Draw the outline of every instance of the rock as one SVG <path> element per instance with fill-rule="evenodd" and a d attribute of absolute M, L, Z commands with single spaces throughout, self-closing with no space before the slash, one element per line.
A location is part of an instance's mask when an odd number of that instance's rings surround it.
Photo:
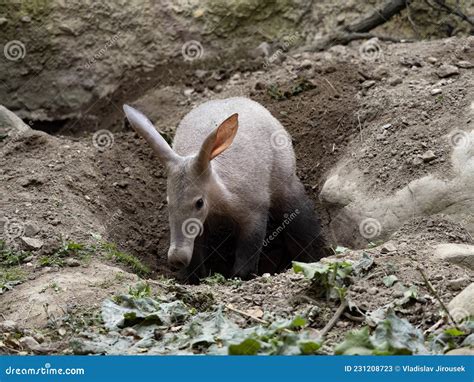
<path fill-rule="evenodd" d="M 372 287 L 368 289 L 368 293 L 371 295 L 376 295 L 378 292 L 378 288 L 374 287 Z"/>
<path fill-rule="evenodd" d="M 0 323 L 0 333 L 10 332 L 14 332 L 18 331 L 18 326 L 16 322 L 11 320 L 6 320 L 1 322 Z"/>
<path fill-rule="evenodd" d="M 430 64 L 434 64 L 437 63 L 438 60 L 434 57 L 431 56 L 427 58 L 426 61 L 430 63 Z"/>
<path fill-rule="evenodd" d="M 253 317 L 260 318 L 262 318 L 264 314 L 263 310 L 257 307 L 255 308 L 249 309 L 245 312 L 248 314 Z"/>
<path fill-rule="evenodd" d="M 29 222 L 25 224 L 24 229 L 25 229 L 24 232 L 25 236 L 29 237 L 33 237 L 34 236 L 40 232 L 40 227 L 34 222 Z"/>
<path fill-rule="evenodd" d="M 21 237 L 21 241 L 24 247 L 28 250 L 37 250 L 43 247 L 44 244 L 43 241 L 42 241 L 38 239 L 27 237 Z"/>
<path fill-rule="evenodd" d="M 468 61 L 460 61 L 456 63 L 456 66 L 461 68 L 468 69 L 474 68 L 474 64 Z"/>
<path fill-rule="evenodd" d="M 467 347 L 463 347 L 463 348 L 454 349 L 447 352 L 446 355 L 474 355 L 474 348 Z"/>
<path fill-rule="evenodd" d="M 11 130 L 16 133 L 22 134 L 30 130 L 30 127 L 23 122 L 18 116 L 6 108 L 0 105 L 0 133 L 7 132 Z"/>
<path fill-rule="evenodd" d="M 451 301 L 448 305 L 448 309 L 455 322 L 459 323 L 471 316 L 474 316 L 474 282 L 473 282 L 461 292 L 451 300 Z"/>
<path fill-rule="evenodd" d="M 0 26 L 1 26 L 7 23 L 8 21 L 8 19 L 4 17 L 0 17 Z"/>
<path fill-rule="evenodd" d="M 456 66 L 447 64 L 444 64 L 440 66 L 436 72 L 436 73 L 440 78 L 444 78 L 459 74 L 459 70 Z"/>
<path fill-rule="evenodd" d="M 415 165 L 417 166 L 423 163 L 422 157 L 421 159 L 419 156 L 418 156 L 414 158 L 412 162 L 414 166 Z"/>
<path fill-rule="evenodd" d="M 21 21 L 25 23 L 30 23 L 31 21 L 31 17 L 30 17 L 26 15 L 21 17 Z"/>
<path fill-rule="evenodd" d="M 403 81 L 403 79 L 402 78 L 397 76 L 398 77 L 394 77 L 389 80 L 389 85 L 394 86 L 395 86 L 402 83 Z"/>
<path fill-rule="evenodd" d="M 183 93 L 184 93 L 184 95 L 188 97 L 192 95 L 194 93 L 194 89 L 190 88 L 186 88 L 188 89 L 185 89 Z"/>
<path fill-rule="evenodd" d="M 208 72 L 205 70 L 203 70 L 199 69 L 195 71 L 195 75 L 198 79 L 202 79 L 206 76 Z"/>
<path fill-rule="evenodd" d="M 362 83 L 362 87 L 365 89 L 369 89 L 371 87 L 375 85 L 376 81 L 374 80 L 367 80 Z"/>
<path fill-rule="evenodd" d="M 384 254 L 392 252 L 394 252 L 398 249 L 397 248 L 393 243 L 389 242 L 386 242 L 382 247 L 380 251 L 380 253 Z"/>
<path fill-rule="evenodd" d="M 306 59 L 304 60 L 303 60 L 299 66 L 304 69 L 308 69 L 312 67 L 313 64 L 311 60 L 307 59 Z"/>
<path fill-rule="evenodd" d="M 442 93 L 442 89 L 436 88 L 434 90 L 433 88 L 430 92 L 431 95 L 437 95 L 441 93 Z"/>
<path fill-rule="evenodd" d="M 251 57 L 255 58 L 260 57 L 266 57 L 270 56 L 271 52 L 271 48 L 270 44 L 266 42 L 262 42 L 257 48 L 253 49 L 250 53 Z"/>
<path fill-rule="evenodd" d="M 463 278 L 458 278 L 453 280 L 449 280 L 447 283 L 447 287 L 452 290 L 455 291 L 461 290 L 464 286 L 464 285 L 468 283 L 469 279 L 465 277 L 461 277 Z"/>
<path fill-rule="evenodd" d="M 438 259 L 446 261 L 450 263 L 458 265 L 468 269 L 474 270 L 474 246 L 466 244 L 439 244 L 435 249 L 434 256 Z"/>
<path fill-rule="evenodd" d="M 128 336 L 136 338 L 140 338 L 137 331 L 134 329 L 130 327 L 125 327 L 127 328 L 122 329 L 121 334 L 124 336 Z"/>
<path fill-rule="evenodd" d="M 81 265 L 80 261 L 76 259 L 72 258 L 67 258 L 64 262 L 65 265 L 71 267 L 77 267 Z"/>
<path fill-rule="evenodd" d="M 422 160 L 425 162 L 430 162 L 437 158 L 437 157 L 432 150 L 427 150 L 426 152 L 422 154 Z"/>
<path fill-rule="evenodd" d="M 34 338 L 30 336 L 25 336 L 27 337 L 22 337 L 19 341 L 20 345 L 25 349 L 36 353 L 42 353 L 43 351 L 41 346 Z"/>

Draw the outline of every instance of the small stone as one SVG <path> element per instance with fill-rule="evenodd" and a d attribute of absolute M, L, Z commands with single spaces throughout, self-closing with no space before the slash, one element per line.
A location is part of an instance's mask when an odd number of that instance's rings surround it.
<path fill-rule="evenodd" d="M 30 336 L 25 336 L 27 337 L 22 337 L 19 341 L 19 342 L 23 349 L 25 349 L 36 353 L 37 352 L 41 353 L 42 352 L 42 348 L 41 346 L 34 338 Z"/>
<path fill-rule="evenodd" d="M 140 338 L 137 331 L 134 329 L 130 327 L 125 327 L 127 328 L 122 329 L 121 334 L 124 336 L 128 336 L 136 338 Z"/>
<path fill-rule="evenodd" d="M 185 89 L 183 93 L 185 93 L 183 94 L 187 97 L 191 96 L 194 93 L 194 89 L 190 88 L 186 88 L 188 89 Z"/>
<path fill-rule="evenodd" d="M 362 87 L 365 89 L 368 89 L 375 85 L 376 81 L 374 80 L 367 80 L 362 83 Z"/>
<path fill-rule="evenodd" d="M 199 69 L 195 71 L 195 75 L 198 79 L 202 79 L 206 76 L 208 72 L 205 70 L 203 70 Z"/>
<path fill-rule="evenodd" d="M 8 19 L 4 17 L 0 17 L 0 26 L 1 26 L 7 23 L 8 21 Z"/>
<path fill-rule="evenodd" d="M 218 93 L 222 92 L 223 88 L 223 86 L 219 84 L 215 86 L 214 90 L 217 94 Z"/>
<path fill-rule="evenodd" d="M 456 67 L 457 66 L 464 69 L 469 69 L 474 68 L 474 64 L 468 61 L 460 61 L 456 63 Z"/>
<path fill-rule="evenodd" d="M 384 254 L 397 251 L 397 247 L 392 243 L 390 242 L 386 242 L 382 247 L 380 251 L 380 253 Z"/>
<path fill-rule="evenodd" d="M 37 342 L 41 344 L 42 343 L 45 341 L 45 336 L 43 334 L 39 333 L 35 333 L 34 332 L 33 337 Z"/>
<path fill-rule="evenodd" d="M 128 174 L 130 171 L 130 167 L 125 167 L 123 170 L 123 172 Z"/>
<path fill-rule="evenodd" d="M 427 150 L 426 152 L 422 154 L 422 160 L 425 162 L 430 162 L 437 158 L 437 157 L 432 150 Z"/>
<path fill-rule="evenodd" d="M 29 222 L 24 225 L 25 230 L 24 232 L 26 237 L 32 237 L 34 236 L 40 232 L 40 227 L 34 222 Z"/>
<path fill-rule="evenodd" d="M 16 322 L 11 320 L 6 320 L 1 322 L 0 323 L 0 333 L 11 332 L 15 332 L 18 330 L 18 326 Z"/>
<path fill-rule="evenodd" d="M 422 164 L 423 162 L 422 158 L 421 158 L 418 156 L 414 158 L 412 162 L 413 164 L 413 165 L 417 166 Z"/>
<path fill-rule="evenodd" d="M 389 80 L 389 85 L 394 86 L 395 86 L 402 83 L 403 81 L 403 79 L 402 78 L 397 76 L 398 77 L 394 77 Z"/>
<path fill-rule="evenodd" d="M 435 249 L 434 255 L 437 259 L 446 261 L 450 263 L 458 265 L 468 269 L 474 270 L 474 246 L 466 244 L 439 244 Z"/>
<path fill-rule="evenodd" d="M 448 305 L 448 309 L 451 315 L 455 321 L 457 323 L 461 322 L 468 317 L 474 316 L 474 304 L 472 303 L 474 300 L 474 283 L 472 283 L 467 287 L 451 300 L 451 301 Z"/>
<path fill-rule="evenodd" d="M 253 317 L 260 318 L 262 318 L 264 314 L 263 310 L 259 308 L 257 308 L 247 309 L 246 313 Z"/>
<path fill-rule="evenodd" d="M 452 290 L 454 291 L 458 291 L 462 289 L 469 281 L 469 279 L 465 277 L 461 277 L 463 278 L 458 278 L 447 282 L 447 287 Z"/>
<path fill-rule="evenodd" d="M 438 60 L 434 57 L 431 56 L 427 58 L 426 61 L 430 63 L 430 64 L 434 64 L 437 63 Z"/>
<path fill-rule="evenodd" d="M 430 91 L 431 95 L 437 95 L 441 93 L 442 93 L 442 89 L 436 88 L 434 89 L 433 89 Z"/>
<path fill-rule="evenodd" d="M 311 60 L 307 59 L 306 59 L 301 62 L 300 67 L 304 69 L 308 69 L 311 68 L 313 64 Z"/>
<path fill-rule="evenodd" d="M 64 262 L 65 265 L 71 267 L 77 267 L 81 265 L 80 261 L 74 258 L 67 258 Z"/>
<path fill-rule="evenodd" d="M 61 327 L 61 328 L 58 329 L 58 334 L 61 336 L 65 336 L 67 332 L 66 329 Z"/>
<path fill-rule="evenodd" d="M 270 44 L 266 42 L 262 42 L 257 48 L 253 49 L 250 53 L 251 57 L 257 58 L 258 57 L 269 57 L 271 53 L 271 48 Z"/>
<path fill-rule="evenodd" d="M 436 72 L 436 73 L 440 78 L 444 78 L 459 74 L 459 69 L 455 66 L 447 64 L 444 64 L 440 66 Z"/>
<path fill-rule="evenodd" d="M 378 288 L 374 287 L 372 287 L 368 289 L 368 293 L 371 295 L 376 295 L 378 292 Z"/>
<path fill-rule="evenodd" d="M 26 15 L 24 16 L 22 16 L 21 19 L 22 22 L 27 23 L 31 22 L 31 17 L 30 17 Z"/>
<path fill-rule="evenodd" d="M 21 237 L 21 241 L 24 247 L 29 250 L 37 250 L 41 248 L 44 244 L 43 241 L 42 241 L 38 239 L 27 237 Z"/>
<path fill-rule="evenodd" d="M 464 348 L 459 348 L 451 350 L 444 354 L 449 355 L 474 355 L 474 348 L 466 347 L 462 347 Z"/>

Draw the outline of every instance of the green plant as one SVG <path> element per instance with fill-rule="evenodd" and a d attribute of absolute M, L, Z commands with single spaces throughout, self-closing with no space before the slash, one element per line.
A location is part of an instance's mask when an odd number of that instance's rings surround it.
<path fill-rule="evenodd" d="M 105 254 L 108 259 L 116 261 L 125 265 L 131 268 L 133 272 L 141 276 L 148 276 L 151 272 L 150 268 L 144 264 L 136 257 L 130 254 L 123 252 L 119 251 L 114 243 L 102 242 L 100 244 L 100 248 Z"/>
<path fill-rule="evenodd" d="M 27 252 L 19 250 L 15 250 L 7 248 L 5 241 L 0 240 L 0 265 L 7 266 L 15 266 L 19 265 L 24 262 L 27 257 L 31 255 L 30 252 Z"/>
<path fill-rule="evenodd" d="M 11 290 L 14 286 L 23 282 L 26 278 L 24 271 L 19 267 L 14 267 L 8 266 L 10 267 L 0 267 L 0 294 L 8 290 Z"/>

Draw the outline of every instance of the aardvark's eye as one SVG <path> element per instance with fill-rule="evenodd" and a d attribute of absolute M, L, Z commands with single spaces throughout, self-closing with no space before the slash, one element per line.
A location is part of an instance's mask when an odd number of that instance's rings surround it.
<path fill-rule="evenodd" d="M 201 209 L 203 207 L 204 203 L 203 199 L 201 198 L 197 200 L 195 204 L 195 205 L 197 209 Z"/>

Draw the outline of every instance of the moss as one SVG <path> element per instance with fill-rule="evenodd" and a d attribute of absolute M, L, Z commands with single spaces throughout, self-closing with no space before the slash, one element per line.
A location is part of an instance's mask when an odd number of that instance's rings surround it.
<path fill-rule="evenodd" d="M 150 274 L 151 270 L 136 257 L 132 255 L 118 250 L 115 244 L 111 243 L 101 243 L 101 249 L 104 251 L 107 258 L 130 267 L 132 271 L 140 276 L 146 276 Z"/>

